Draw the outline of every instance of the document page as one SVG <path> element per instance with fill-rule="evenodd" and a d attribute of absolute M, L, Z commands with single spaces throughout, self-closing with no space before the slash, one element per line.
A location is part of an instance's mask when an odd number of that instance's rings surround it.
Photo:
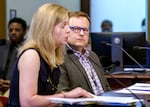
<path fill-rule="evenodd" d="M 130 86 L 126 88 L 124 88 L 120 90 L 115 91 L 113 92 L 120 93 L 129 93 L 130 94 L 132 92 L 136 94 L 136 93 L 139 94 L 150 94 L 150 84 L 146 83 L 135 83 L 135 84 Z M 130 93 L 130 91 L 131 91 L 131 92 Z"/>
<path fill-rule="evenodd" d="M 93 98 L 49 98 L 50 101 L 54 103 L 69 104 L 86 104 L 101 103 L 117 103 L 126 104 L 136 102 L 140 100 L 135 99 L 132 97 L 122 97 L 108 96 L 96 96 Z"/>

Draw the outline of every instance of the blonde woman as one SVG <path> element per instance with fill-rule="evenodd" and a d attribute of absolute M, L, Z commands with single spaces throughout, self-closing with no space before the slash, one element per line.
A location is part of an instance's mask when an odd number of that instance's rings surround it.
<path fill-rule="evenodd" d="M 29 36 L 27 40 L 22 47 L 19 48 L 19 55 L 13 70 L 13 72 L 10 89 L 10 94 L 8 103 L 8 107 L 49 107 L 58 106 L 58 104 L 54 104 L 49 101 L 48 98 L 53 97 L 92 97 L 88 92 L 80 88 L 79 87 L 69 92 L 54 94 L 56 91 L 59 78 L 60 72 L 59 68 L 57 66 L 63 63 L 63 52 L 64 48 L 63 44 L 65 44 L 67 39 L 67 33 L 71 31 L 69 30 L 68 25 L 68 21 L 69 11 L 65 8 L 59 5 L 55 4 L 52 4 L 48 3 L 50 4 L 45 4 L 40 7 L 34 15 L 31 24 L 29 32 Z"/>

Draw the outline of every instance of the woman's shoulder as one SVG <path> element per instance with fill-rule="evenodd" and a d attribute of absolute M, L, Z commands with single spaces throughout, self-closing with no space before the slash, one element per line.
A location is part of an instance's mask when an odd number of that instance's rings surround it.
<path fill-rule="evenodd" d="M 31 49 L 27 49 L 21 52 L 19 56 L 19 58 L 20 60 L 20 57 L 25 58 L 30 58 L 28 59 L 32 58 L 30 59 L 39 58 L 40 54 L 39 53 L 36 49 L 30 48 Z"/>
<path fill-rule="evenodd" d="M 39 55 L 39 53 L 36 49 L 32 48 L 30 48 L 23 50 L 20 54 L 20 56 L 25 55 Z"/>
<path fill-rule="evenodd" d="M 26 68 L 31 69 L 37 67 L 37 69 L 40 65 L 40 57 L 37 51 L 33 49 L 27 49 L 26 51 L 22 51 L 24 52 L 20 55 L 22 56 L 19 56 L 18 61 L 18 66 L 21 67 L 22 67 L 23 64 L 23 68 L 22 69 Z"/>

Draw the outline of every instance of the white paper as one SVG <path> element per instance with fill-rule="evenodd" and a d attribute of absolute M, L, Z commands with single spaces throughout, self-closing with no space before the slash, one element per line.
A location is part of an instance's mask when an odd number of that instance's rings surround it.
<path fill-rule="evenodd" d="M 132 93 L 130 92 L 137 94 L 135 93 L 140 94 L 150 94 L 150 84 L 146 83 L 135 83 L 135 84 L 130 86 L 126 88 L 124 88 L 122 89 L 114 92 L 119 93 Z"/>
<path fill-rule="evenodd" d="M 135 102 L 137 102 L 140 100 L 136 99 L 132 98 L 134 97 L 117 97 L 113 96 L 115 97 L 111 96 L 96 96 L 93 98 L 49 98 L 50 101 L 54 103 L 69 104 L 83 104 L 98 103 L 114 103 L 127 104 Z"/>
<path fill-rule="evenodd" d="M 84 104 L 95 103 L 94 99 L 88 98 L 49 98 L 50 101 L 54 103 L 68 104 L 72 104 L 70 105 L 75 104 Z"/>
<path fill-rule="evenodd" d="M 141 71 L 145 70 L 149 72 L 150 72 L 150 68 L 144 68 L 146 69 L 140 68 L 124 68 L 125 73 L 127 71 Z"/>

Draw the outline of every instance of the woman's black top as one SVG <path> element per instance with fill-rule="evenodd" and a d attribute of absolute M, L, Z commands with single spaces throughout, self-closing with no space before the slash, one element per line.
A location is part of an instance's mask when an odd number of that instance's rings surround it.
<path fill-rule="evenodd" d="M 40 59 L 40 69 L 38 79 L 38 90 L 37 94 L 40 95 L 51 95 L 55 93 L 57 89 L 56 89 L 58 84 L 60 75 L 60 71 L 59 68 L 56 68 L 52 71 L 51 71 L 49 66 L 41 56 L 38 51 L 37 51 L 39 55 Z M 8 103 L 8 107 L 20 107 L 19 94 L 19 82 L 22 82 L 20 81 L 19 80 L 19 71 L 17 65 L 18 67 L 18 61 L 21 55 L 23 54 L 23 52 L 22 53 L 18 58 L 18 59 L 17 59 L 12 72 L 12 76 L 10 88 L 10 93 Z M 28 89 L 27 89 L 23 91 L 28 91 Z M 26 51 L 25 49 L 24 53 L 25 52 Z"/>

